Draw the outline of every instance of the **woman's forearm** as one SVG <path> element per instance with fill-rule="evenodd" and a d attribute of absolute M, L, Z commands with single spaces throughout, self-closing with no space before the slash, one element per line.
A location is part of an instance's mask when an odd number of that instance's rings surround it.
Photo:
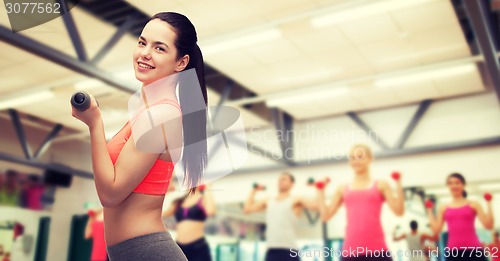
<path fill-rule="evenodd" d="M 429 223 L 430 227 L 434 234 L 439 234 L 440 231 L 439 230 L 435 216 L 431 209 L 427 209 L 428 219 L 429 217 Z"/>
<path fill-rule="evenodd" d="M 325 201 L 325 195 L 323 190 L 316 190 L 318 191 L 317 196 L 317 203 L 318 209 L 320 216 L 321 220 L 325 221 L 328 219 L 327 214 L 327 207 Z"/>
<path fill-rule="evenodd" d="M 491 202 L 488 202 L 487 205 L 487 213 L 486 213 L 488 220 L 488 228 L 491 229 L 494 227 L 494 217 L 493 213 L 492 206 Z"/>
<path fill-rule="evenodd" d="M 95 124 L 89 127 L 91 143 L 92 165 L 94 174 L 94 178 L 97 191 L 100 199 L 104 203 L 110 200 L 108 195 L 112 194 L 112 186 L 114 182 L 115 178 L 115 173 L 114 166 L 112 162 L 107 149 L 107 145 L 105 137 L 104 127 L 102 119 Z"/>
<path fill-rule="evenodd" d="M 399 211 L 399 214 L 402 215 L 404 214 L 404 209 L 405 197 L 401 182 L 397 182 L 396 188 L 397 196 L 397 207 Z"/>
<path fill-rule="evenodd" d="M 206 211 L 209 216 L 211 216 L 215 215 L 216 209 L 216 205 L 212 192 L 208 190 L 206 190 L 204 195 L 206 204 Z"/>

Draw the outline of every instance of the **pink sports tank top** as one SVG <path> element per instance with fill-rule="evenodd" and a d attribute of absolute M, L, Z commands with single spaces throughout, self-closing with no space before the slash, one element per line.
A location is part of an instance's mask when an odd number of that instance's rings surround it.
<path fill-rule="evenodd" d="M 380 219 L 382 205 L 384 201 L 384 198 L 378 190 L 376 180 L 371 188 L 360 190 L 353 190 L 348 187 L 347 186 L 344 192 L 343 198 L 347 214 L 347 222 L 346 233 L 343 250 L 356 249 L 359 247 L 373 251 L 380 250 L 388 250 Z"/>
<path fill-rule="evenodd" d="M 447 246 L 451 248 L 456 247 L 458 248 L 463 247 L 482 247 L 475 230 L 474 223 L 476 214 L 473 208 L 468 204 L 464 206 L 456 208 L 447 207 L 444 213 L 444 220 L 446 221 L 448 228 L 448 241 Z"/>

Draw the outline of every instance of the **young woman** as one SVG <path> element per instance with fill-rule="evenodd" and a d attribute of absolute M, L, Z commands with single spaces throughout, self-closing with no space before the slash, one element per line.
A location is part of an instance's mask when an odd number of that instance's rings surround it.
<path fill-rule="evenodd" d="M 205 228 L 205 220 L 209 217 L 214 215 L 216 210 L 215 202 L 212 193 L 206 189 L 202 191 L 197 189 L 195 193 L 188 194 L 181 198 L 174 201 L 170 207 L 170 208 L 163 212 L 164 217 L 174 216 L 177 222 L 176 231 L 176 241 L 189 261 L 210 261 L 211 260 L 210 248 L 205 238 L 204 232 Z"/>
<path fill-rule="evenodd" d="M 385 238 L 380 219 L 382 204 L 387 202 L 391 210 L 398 216 L 402 216 L 404 212 L 404 197 L 400 179 L 396 179 L 396 196 L 387 182 L 380 180 L 374 180 L 370 174 L 370 164 L 373 159 L 371 151 L 366 145 L 355 145 L 351 150 L 349 154 L 349 163 L 355 174 L 353 182 L 339 187 L 333 197 L 330 206 L 325 206 L 324 194 L 323 190 L 319 190 L 319 202 L 321 217 L 324 223 L 335 215 L 339 208 L 344 204 L 347 212 L 347 224 L 342 255 L 342 260 L 392 260 L 384 238 Z"/>
<path fill-rule="evenodd" d="M 92 239 L 92 244 L 91 261 L 107 261 L 106 245 L 104 235 L 104 226 L 103 213 L 102 209 L 96 211 L 90 210 L 89 213 L 89 218 L 85 229 L 84 238 L 87 239 Z"/>
<path fill-rule="evenodd" d="M 136 78 L 143 83 L 141 90 L 141 98 L 145 99 L 147 88 L 161 88 L 161 92 L 164 96 L 161 105 L 161 114 L 156 110 L 154 116 L 156 122 L 167 123 L 156 127 L 168 133 L 152 144 L 166 145 L 157 153 L 137 148 L 132 131 L 143 126 L 136 126 L 132 119 L 106 144 L 102 119 L 98 105 L 92 96 L 91 107 L 82 112 L 73 108 L 73 116 L 88 125 L 90 133 L 93 171 L 97 192 L 104 209 L 105 234 L 108 252 L 111 261 L 146 260 L 186 260 L 185 256 L 166 230 L 161 218 L 162 206 L 176 160 L 180 157 L 178 148 L 171 148 L 170 144 L 185 144 L 182 150 L 182 162 L 185 169 L 185 184 L 192 188 L 196 186 L 201 178 L 207 160 L 206 153 L 206 115 L 207 93 L 205 85 L 202 54 L 197 44 L 196 30 L 188 18 L 180 14 L 168 12 L 155 14 L 145 26 L 138 40 L 138 44 L 133 54 L 133 64 Z M 168 77 L 173 77 L 188 69 L 195 69 L 203 98 L 204 110 L 200 113 L 195 113 L 183 119 L 182 112 L 193 111 L 191 106 L 199 100 L 193 101 L 192 92 L 193 86 L 188 86 L 181 81 L 167 81 L 163 84 L 152 84 Z M 144 113 L 149 113 L 155 105 L 147 106 Z M 175 95 L 178 87 L 179 98 Z"/>
<path fill-rule="evenodd" d="M 451 202 L 440 207 L 437 213 L 437 218 L 430 207 L 427 211 L 431 227 L 435 235 L 439 235 L 443 228 L 445 221 L 448 227 L 448 238 L 447 247 L 443 253 L 447 260 L 461 259 L 464 260 L 487 260 L 481 244 L 475 230 L 475 220 L 477 216 L 486 229 L 492 229 L 494 222 L 491 202 L 487 200 L 487 212 L 485 213 L 478 202 L 466 199 L 467 194 L 465 190 L 465 186 L 466 182 L 464 177 L 458 173 L 453 173 L 448 176 L 447 181 L 447 185 L 453 198 Z"/>

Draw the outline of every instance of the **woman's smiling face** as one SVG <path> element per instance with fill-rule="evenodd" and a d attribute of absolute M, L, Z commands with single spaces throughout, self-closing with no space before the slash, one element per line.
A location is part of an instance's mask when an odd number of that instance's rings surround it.
<path fill-rule="evenodd" d="M 148 22 L 144 28 L 138 40 L 137 46 L 133 54 L 133 60 L 135 75 L 137 79 L 145 85 L 183 70 L 189 59 L 185 60 L 186 54 L 183 59 L 178 59 L 178 51 L 175 45 L 177 34 L 169 24 L 159 19 L 155 19 Z"/>

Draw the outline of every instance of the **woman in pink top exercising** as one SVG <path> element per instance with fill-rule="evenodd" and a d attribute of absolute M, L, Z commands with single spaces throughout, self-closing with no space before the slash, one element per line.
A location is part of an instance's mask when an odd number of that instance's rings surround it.
<path fill-rule="evenodd" d="M 353 182 L 339 187 L 335 193 L 329 206 L 325 206 L 324 193 L 321 189 L 318 194 L 321 216 L 324 223 L 333 217 L 343 203 L 345 204 L 347 215 L 347 224 L 345 238 L 342 253 L 342 260 L 392 260 L 391 254 L 388 250 L 385 240 L 380 218 L 383 201 L 387 202 L 391 210 L 398 216 L 402 216 L 404 212 L 404 196 L 399 176 L 393 176 L 396 182 L 396 196 L 393 190 L 387 182 L 382 180 L 374 180 L 370 175 L 370 164 L 373 158 L 370 148 L 365 145 L 356 145 L 351 150 L 349 154 L 349 163 L 355 174 Z"/>
<path fill-rule="evenodd" d="M 487 212 L 485 213 L 478 202 L 466 199 L 467 194 L 465 190 L 466 179 L 459 173 L 453 173 L 447 177 L 447 185 L 453 198 L 452 202 L 444 205 L 439 208 L 436 217 L 428 204 L 427 212 L 432 230 L 437 236 L 442 231 L 445 221 L 448 227 L 448 238 L 447 247 L 442 251 L 447 260 L 487 260 L 487 256 L 493 257 L 499 255 L 498 250 L 491 250 L 485 251 L 476 233 L 474 223 L 477 216 L 485 228 L 492 229 L 494 222 L 492 207 L 490 201 L 487 201 Z"/>

